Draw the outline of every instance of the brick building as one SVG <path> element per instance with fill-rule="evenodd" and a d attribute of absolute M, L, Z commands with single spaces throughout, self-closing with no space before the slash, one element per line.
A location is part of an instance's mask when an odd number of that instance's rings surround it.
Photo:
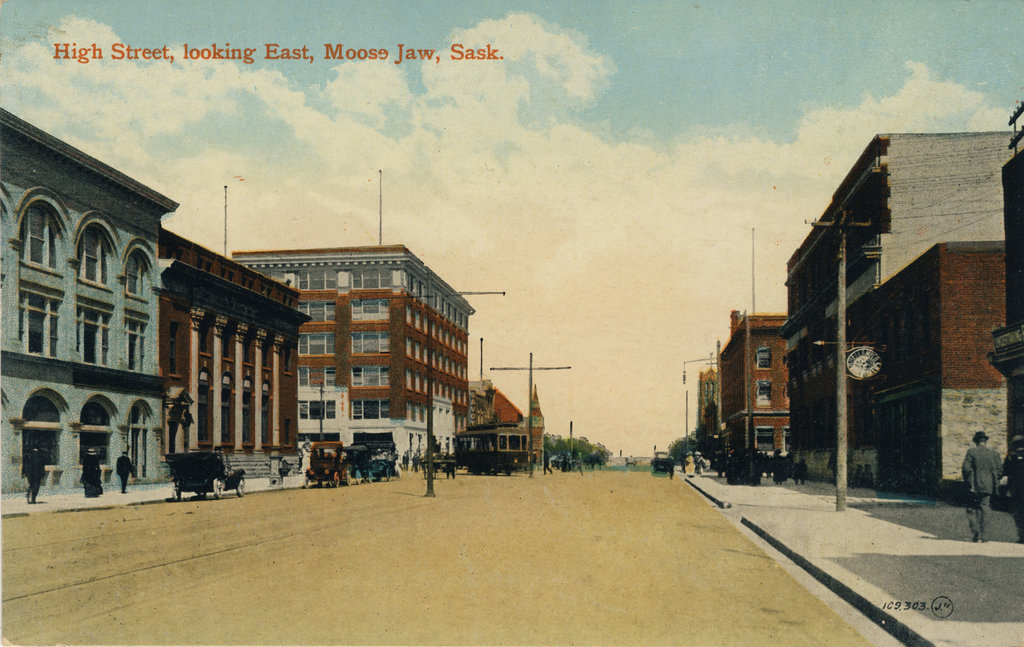
<path fill-rule="evenodd" d="M 468 321 L 474 311 L 467 301 L 403 245 L 235 252 L 232 257 L 248 267 L 298 288 L 300 296 L 299 308 L 312 318 L 300 328 L 298 379 L 300 440 L 319 437 L 320 411 L 325 412 L 324 431 L 348 444 L 359 434 L 361 439 L 376 438 L 394 442 L 399 454 L 426 452 L 428 407 L 433 409 L 434 434 L 442 451 L 452 451 L 454 433 L 467 427 L 469 403 L 468 374 Z M 325 384 L 323 400 L 320 396 L 320 383 Z"/>
<path fill-rule="evenodd" d="M 164 473 L 159 455 L 163 393 L 157 362 L 158 277 L 157 243 L 160 220 L 178 207 L 175 202 L 6 111 L 0 110 L 0 224 L 7 249 L 2 255 L 2 412 L 0 416 L 3 492 L 25 489 L 20 467 L 24 450 L 37 446 L 44 453 L 47 473 L 43 488 L 80 488 L 81 458 L 86 452 L 98 455 L 105 481 L 122 451 L 128 451 L 142 480 L 162 480 Z"/>
<path fill-rule="evenodd" d="M 296 455 L 297 403 L 297 350 L 299 325 L 309 319 L 297 310 L 300 292 L 166 230 L 160 230 L 159 257 L 162 266 L 160 300 L 160 367 L 166 389 L 167 414 L 163 449 L 166 453 L 221 449 L 233 467 L 243 467 L 251 477 L 276 476 L 279 458 Z M 295 467 L 298 460 L 288 460 Z"/>
<path fill-rule="evenodd" d="M 1002 240 L 1002 193 L 998 171 L 1006 155 L 1004 133 L 958 133 L 954 134 L 889 134 L 874 137 L 834 194 L 818 223 L 788 261 L 789 314 L 781 333 L 786 338 L 794 448 L 806 458 L 813 478 L 834 479 L 836 438 L 836 302 L 840 233 L 845 231 L 847 342 L 869 345 L 881 351 L 883 367 L 877 380 L 848 386 L 848 473 L 853 480 L 858 474 L 904 490 L 935 491 L 951 472 L 960 441 L 950 424 L 963 410 L 952 402 L 960 390 L 990 389 L 991 406 L 1004 411 L 991 370 L 978 367 L 977 339 L 958 342 L 956 333 L 993 325 L 992 314 L 1003 306 L 1003 297 L 966 306 L 954 279 L 982 290 L 1002 280 L 990 274 L 1002 257 L 991 244 L 937 245 L 944 242 Z M 959 263 L 966 273 L 958 277 L 947 269 Z M 885 284 L 902 273 L 900 280 L 884 290 Z M 983 419 L 985 406 L 972 411 Z M 972 426 L 971 416 L 959 422 Z"/>
<path fill-rule="evenodd" d="M 524 419 L 523 413 L 498 389 L 494 387 L 492 381 L 486 380 L 469 382 L 469 388 L 471 396 L 470 417 L 469 426 L 477 426 L 513 423 L 517 424 L 522 423 Z"/>
<path fill-rule="evenodd" d="M 770 454 L 775 450 L 789 451 L 789 401 L 787 393 L 787 370 L 785 362 L 785 344 L 778 332 L 786 317 L 782 314 L 758 314 L 746 315 L 734 310 L 730 318 L 730 337 L 718 357 L 721 380 L 721 414 L 725 429 L 723 433 L 725 447 L 731 449 L 755 448 Z"/>
<path fill-rule="evenodd" d="M 882 369 L 874 380 L 848 380 L 849 473 L 870 473 L 878 486 L 888 490 L 934 494 L 961 478 L 960 467 L 975 430 L 985 430 L 992 438 L 992 446 L 999 447 L 1005 434 L 1006 398 L 1004 381 L 987 360 L 993 326 L 1003 321 L 1005 309 L 1003 242 L 954 242 L 937 244 L 896 275 L 848 309 L 848 339 L 853 346 L 871 343 L 881 352 Z M 835 427 L 818 425 L 800 439 L 809 446 L 830 447 L 835 439 Z"/>
<path fill-rule="evenodd" d="M 995 351 L 992 356 L 992 363 L 1007 380 L 1008 398 L 1007 439 L 1024 434 L 1024 154 L 1017 154 L 1003 167 L 1002 176 L 1004 195 L 1004 216 L 1006 255 L 1006 277 L 1005 281 L 1006 307 L 1005 325 L 992 332 Z"/>

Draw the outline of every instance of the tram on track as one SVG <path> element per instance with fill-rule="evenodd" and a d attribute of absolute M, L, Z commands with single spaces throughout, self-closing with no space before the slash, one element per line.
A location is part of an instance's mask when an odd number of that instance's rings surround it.
<path fill-rule="evenodd" d="M 455 435 L 455 453 L 456 467 L 465 469 L 472 474 L 494 474 L 503 473 L 510 476 L 514 471 L 529 470 L 529 454 L 527 436 L 522 428 L 511 423 L 504 425 L 489 425 L 472 427 Z"/>

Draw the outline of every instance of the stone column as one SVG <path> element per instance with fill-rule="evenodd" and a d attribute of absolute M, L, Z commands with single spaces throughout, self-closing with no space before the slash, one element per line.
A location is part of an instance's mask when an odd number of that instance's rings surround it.
<path fill-rule="evenodd" d="M 168 447 L 169 452 L 182 452 L 189 448 L 198 448 L 198 410 L 199 342 L 199 336 L 201 325 L 206 313 L 203 309 L 193 307 L 190 311 L 189 364 L 189 380 L 188 385 L 190 398 L 192 402 L 189 407 L 190 413 L 193 423 L 187 428 L 188 438 L 186 439 L 184 434 L 185 430 L 179 430 L 175 437 L 175 447 Z"/>
<path fill-rule="evenodd" d="M 279 447 L 280 443 L 280 406 L 279 402 L 280 398 L 280 390 L 279 386 L 281 374 L 280 360 L 281 350 L 284 340 L 281 335 L 274 335 L 273 339 L 272 384 L 272 405 L 271 428 L 271 443 L 273 448 Z"/>
<path fill-rule="evenodd" d="M 252 405 L 254 409 L 254 445 L 257 449 L 262 446 L 263 431 L 262 400 L 263 394 L 262 387 L 263 383 L 262 372 L 262 362 L 263 350 L 267 342 L 267 331 L 263 329 L 257 329 L 255 337 L 256 345 L 255 349 L 253 394 Z"/>
<path fill-rule="evenodd" d="M 222 425 L 221 412 L 222 401 L 221 397 L 222 387 L 222 362 L 223 358 L 222 351 L 222 337 L 229 322 L 228 318 L 222 315 L 217 315 L 215 321 L 215 331 L 213 345 L 213 354 L 211 384 L 213 396 L 211 405 L 213 410 L 213 428 L 211 434 L 211 442 L 214 447 L 221 443 L 221 429 Z"/>
<path fill-rule="evenodd" d="M 243 439 L 244 435 L 243 422 L 243 388 L 244 372 L 243 368 L 244 358 L 244 347 L 243 342 L 249 328 L 248 324 L 237 323 L 234 337 L 235 347 L 235 424 L 235 431 L 234 446 L 236 451 L 241 452 L 243 448 Z M 251 423 L 252 403 L 250 394 L 250 421 Z"/>

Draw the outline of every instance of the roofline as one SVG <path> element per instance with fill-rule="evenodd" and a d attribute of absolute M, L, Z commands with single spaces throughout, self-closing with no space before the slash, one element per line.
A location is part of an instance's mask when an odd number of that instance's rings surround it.
<path fill-rule="evenodd" d="M 174 212 L 180 204 L 136 180 L 63 141 L 47 133 L 0 107 L 0 124 L 45 147 L 77 163 L 81 166 L 148 200 L 166 212 Z"/>
<path fill-rule="evenodd" d="M 379 246 L 364 246 L 317 248 L 304 248 L 283 250 L 279 249 L 269 250 L 252 250 L 232 251 L 230 256 L 279 256 L 302 255 L 348 254 L 361 253 L 406 253 L 416 257 L 405 245 L 381 245 Z"/>

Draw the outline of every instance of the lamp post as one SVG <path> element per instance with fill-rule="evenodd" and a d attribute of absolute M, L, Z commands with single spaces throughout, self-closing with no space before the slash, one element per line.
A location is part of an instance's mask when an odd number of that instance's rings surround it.
<path fill-rule="evenodd" d="M 554 367 L 533 367 L 533 353 L 529 353 L 529 366 L 525 368 L 521 367 L 493 367 L 489 370 L 514 371 L 529 370 L 529 380 L 527 404 L 527 426 L 528 432 L 527 436 L 528 450 L 529 477 L 533 479 L 533 449 L 532 426 L 532 405 L 533 383 L 533 370 L 566 370 L 571 369 L 571 366 Z M 543 453 L 543 444 L 541 450 Z"/>

